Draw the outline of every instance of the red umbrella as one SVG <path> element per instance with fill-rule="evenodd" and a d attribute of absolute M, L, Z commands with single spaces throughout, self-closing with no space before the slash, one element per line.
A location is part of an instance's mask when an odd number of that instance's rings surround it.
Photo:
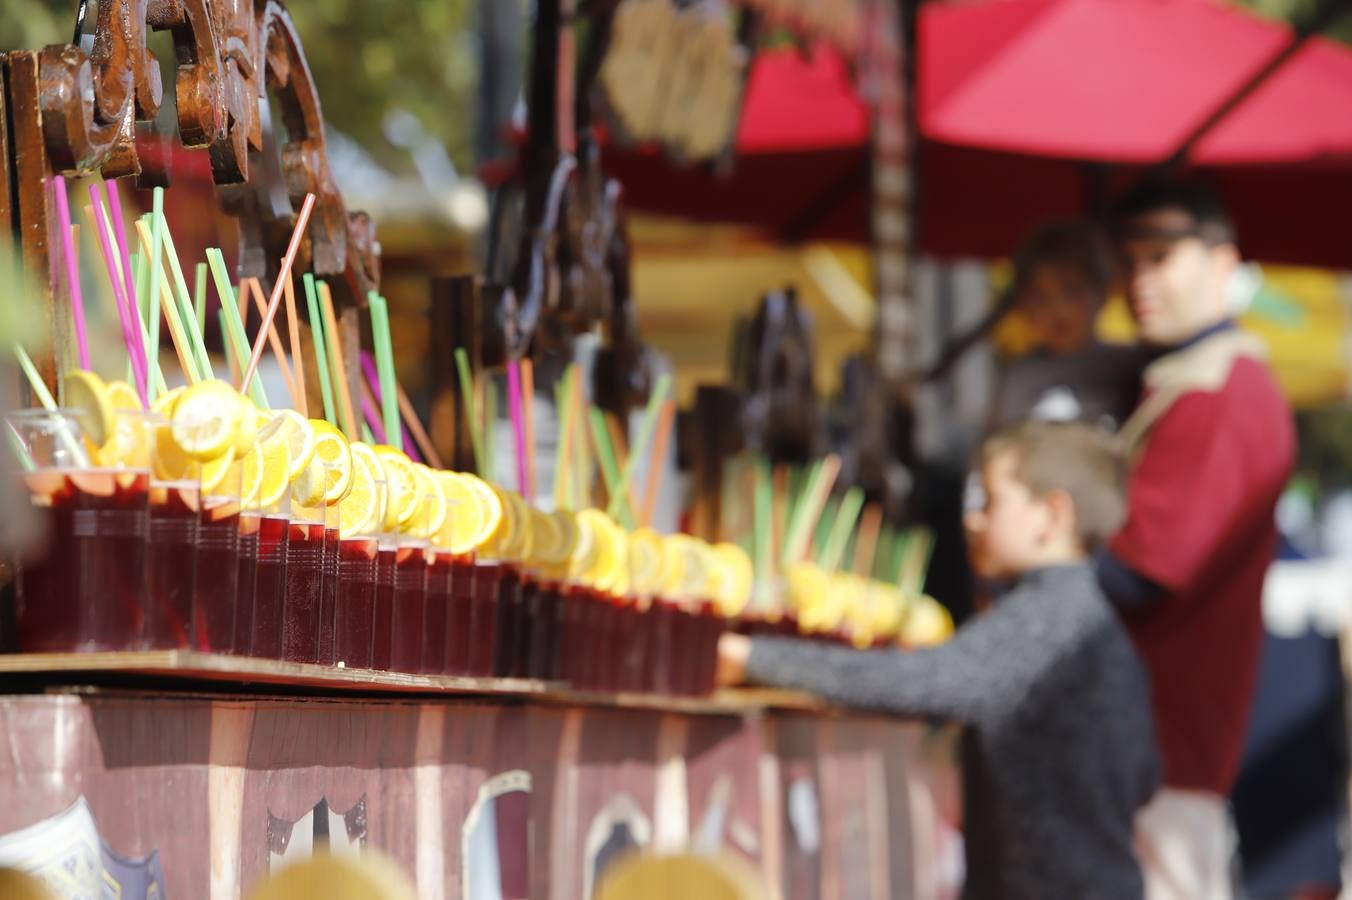
<path fill-rule="evenodd" d="M 922 249 L 941 255 L 997 256 L 1008 253 L 1027 229 L 1044 218 L 1085 212 L 1153 164 L 1165 162 L 1293 41 L 1290 29 L 1211 0 L 973 0 L 925 5 L 921 10 L 919 110 L 921 145 L 918 220 Z M 781 239 L 868 237 L 867 125 L 861 101 L 834 51 L 821 45 L 805 57 L 790 48 L 757 56 L 747 89 L 731 175 L 717 175 L 708 167 L 675 167 L 651 153 L 608 150 L 606 161 L 638 209 L 759 224 Z M 1217 183 L 1235 215 L 1246 253 L 1269 260 L 1352 268 L 1352 243 L 1341 236 L 1341 210 L 1352 206 L 1352 51 L 1317 37 L 1304 43 L 1195 143 L 1188 164 Z"/>

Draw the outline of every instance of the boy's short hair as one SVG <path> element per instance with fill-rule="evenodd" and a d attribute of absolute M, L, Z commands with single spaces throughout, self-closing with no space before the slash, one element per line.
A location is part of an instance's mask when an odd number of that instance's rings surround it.
<path fill-rule="evenodd" d="M 1119 530 L 1126 516 L 1126 494 L 1127 466 L 1117 438 L 1103 429 L 1085 424 L 1030 421 L 1014 425 L 994 433 L 982 444 L 979 463 L 984 467 L 998 456 L 1008 454 L 1014 457 L 1013 475 L 1038 498 L 1059 490 L 1068 493 L 1075 511 L 1076 536 L 1088 554 L 1095 552 Z"/>
<path fill-rule="evenodd" d="M 1135 223 L 1140 217 L 1170 209 L 1182 210 L 1193 222 L 1193 234 L 1212 244 L 1235 244 L 1236 232 L 1233 222 L 1217 194 L 1204 184 L 1163 179 L 1150 179 L 1138 185 L 1117 201 L 1112 214 L 1115 236 L 1119 239 L 1156 236 L 1149 232 L 1141 233 Z"/>
<path fill-rule="evenodd" d="M 1060 220 L 1046 223 L 1029 234 L 1020 244 L 1014 256 L 1014 292 L 1017 296 L 1025 290 L 1034 273 L 1044 267 L 1053 267 L 1070 273 L 1095 295 L 1096 303 L 1105 300 L 1111 291 L 1115 280 L 1114 262 L 1111 249 L 1104 235 L 1093 223 L 1086 220 Z"/>

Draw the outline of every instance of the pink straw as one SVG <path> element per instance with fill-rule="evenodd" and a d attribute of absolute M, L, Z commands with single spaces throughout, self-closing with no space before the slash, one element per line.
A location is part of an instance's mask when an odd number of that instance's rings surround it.
<path fill-rule="evenodd" d="M 143 336 L 144 323 L 141 318 L 139 299 L 136 291 L 120 201 L 119 189 L 115 180 L 105 181 L 109 202 L 109 212 L 114 229 L 114 235 L 118 245 L 130 314 L 135 327 L 133 333 L 136 349 L 142 361 L 143 376 L 148 373 L 149 359 Z M 143 405 L 148 408 L 148 395 L 143 392 L 142 397 Z"/>
<path fill-rule="evenodd" d="M 362 391 L 361 404 L 363 415 L 376 443 L 383 444 L 388 443 L 380 414 L 373 404 L 371 395 L 369 391 Z"/>
<path fill-rule="evenodd" d="M 383 399 L 378 372 L 375 361 L 369 352 L 362 350 L 360 357 L 362 369 L 376 405 L 382 404 Z M 415 462 L 421 463 L 425 462 L 419 452 L 407 425 L 401 423 L 401 428 L 405 453 Z"/>
<path fill-rule="evenodd" d="M 59 174 L 54 177 L 53 184 L 60 232 L 70 293 L 73 319 L 80 365 L 87 372 L 91 367 L 82 292 L 72 232 L 72 225 L 65 178 Z"/>
<path fill-rule="evenodd" d="M 148 406 L 146 363 L 145 355 L 136 351 L 137 343 L 134 337 L 137 326 L 131 316 L 124 286 L 117 276 L 113 246 L 110 242 L 104 206 L 96 185 L 91 183 L 89 189 L 97 224 L 98 237 L 102 248 L 111 283 L 126 346 L 130 360 L 137 391 L 144 405 Z"/>
<path fill-rule="evenodd" d="M 524 496 L 528 490 L 527 462 L 519 364 L 518 360 L 512 359 L 507 364 L 509 406 L 513 430 L 516 455 L 518 490 Z"/>

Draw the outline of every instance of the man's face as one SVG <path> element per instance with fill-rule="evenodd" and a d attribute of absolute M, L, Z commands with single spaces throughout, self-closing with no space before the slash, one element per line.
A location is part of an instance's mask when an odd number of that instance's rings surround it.
<path fill-rule="evenodd" d="M 1143 339 L 1157 345 L 1177 344 L 1228 316 L 1227 285 L 1238 263 L 1238 254 L 1233 244 L 1210 242 L 1194 234 L 1197 225 L 1186 211 L 1170 208 L 1144 214 L 1129 222 L 1129 236 L 1120 245 L 1127 298 Z"/>
<path fill-rule="evenodd" d="M 1073 273 L 1053 265 L 1043 265 L 1032 270 L 1018 300 L 1018 304 L 1032 331 L 1037 344 L 1051 353 L 1065 355 L 1085 348 L 1093 342 L 1095 319 L 1104 298 Z"/>
<path fill-rule="evenodd" d="M 1007 578 L 1021 574 L 1036 566 L 1040 549 L 1052 524 L 1052 516 L 1047 503 L 1035 497 L 1029 489 L 1015 477 L 1015 456 L 1007 452 L 998 454 L 983 467 L 981 474 L 984 504 L 978 509 L 969 509 L 964 518 L 972 567 L 985 578 Z"/>

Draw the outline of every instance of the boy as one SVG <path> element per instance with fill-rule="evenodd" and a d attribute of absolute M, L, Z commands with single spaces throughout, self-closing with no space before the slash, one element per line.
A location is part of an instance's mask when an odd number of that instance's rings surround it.
<path fill-rule="evenodd" d="M 1111 438 L 1084 424 L 1027 423 L 993 436 L 983 445 L 980 462 L 986 504 L 966 521 L 975 566 L 989 578 L 1017 578 L 1017 584 L 991 612 L 961 628 L 946 646 L 905 652 L 866 653 L 783 639 L 725 637 L 720 646 L 721 676 L 728 684 L 742 680 L 813 691 L 845 704 L 900 713 L 948 717 L 966 723 L 963 758 L 967 879 L 963 895 L 967 900 L 1074 898 L 1141 900 L 1143 879 L 1133 852 L 1133 818 L 1157 788 L 1159 778 L 1146 675 L 1117 616 L 1100 593 L 1087 559 L 1116 531 L 1124 514 L 1124 465 Z"/>

